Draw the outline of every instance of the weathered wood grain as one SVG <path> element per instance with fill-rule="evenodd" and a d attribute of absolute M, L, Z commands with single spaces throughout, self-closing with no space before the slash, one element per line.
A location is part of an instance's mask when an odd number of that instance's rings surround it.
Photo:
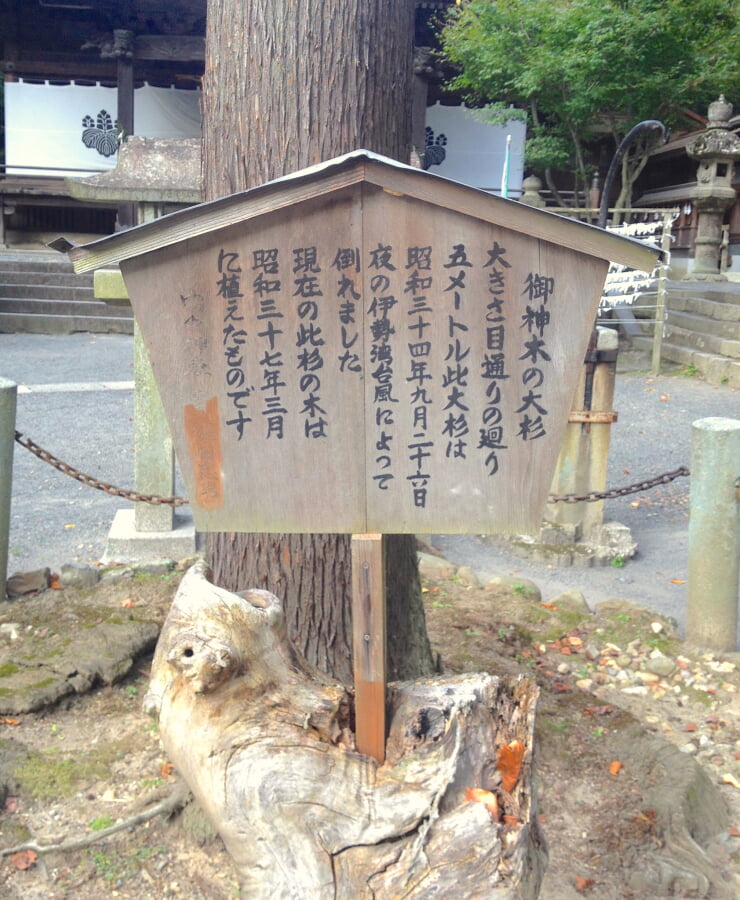
<path fill-rule="evenodd" d="M 537 689 L 527 678 L 507 684 L 493 675 L 477 674 L 390 685 L 388 702 L 389 732 L 384 765 L 355 751 L 352 695 L 309 668 L 287 641 L 280 601 L 265 590 L 232 594 L 208 583 L 206 568 L 199 564 L 186 574 L 166 622 L 155 655 L 147 707 L 158 716 L 162 740 L 170 758 L 221 835 L 234 862 L 242 892 L 252 900 L 290 898 L 305 900 L 422 900 L 426 898 L 537 898 L 546 855 L 537 823 L 532 767 L 532 739 Z M 502 772 L 502 754 L 519 741 L 523 752 L 521 770 Z M 495 818 L 484 803 L 468 799 L 472 787 L 492 793 L 498 810 Z"/>

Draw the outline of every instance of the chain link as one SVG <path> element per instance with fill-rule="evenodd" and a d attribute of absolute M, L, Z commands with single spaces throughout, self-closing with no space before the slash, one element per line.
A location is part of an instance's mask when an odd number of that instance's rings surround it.
<path fill-rule="evenodd" d="M 140 493 L 120 488 L 86 474 L 59 459 L 19 432 L 15 431 L 15 441 L 26 449 L 61 472 L 90 487 L 133 502 L 140 502 L 152 505 L 166 505 L 178 507 L 188 504 L 188 500 L 179 496 L 167 497 Z M 648 490 L 662 484 L 667 484 L 679 477 L 690 475 L 689 468 L 682 466 L 677 469 L 631 485 L 599 492 L 594 491 L 584 494 L 549 495 L 549 502 L 563 502 L 567 503 L 590 502 L 613 499 Z"/>
<path fill-rule="evenodd" d="M 17 431 L 15 431 L 15 441 L 29 451 L 61 472 L 88 486 L 104 492 L 110 495 L 120 497 L 135 502 L 141 502 L 153 505 L 165 505 L 176 507 L 188 504 L 188 500 L 180 497 L 164 497 L 156 495 L 144 494 L 120 488 L 97 479 L 80 471 L 74 467 L 64 462 Z"/>
<path fill-rule="evenodd" d="M 628 486 L 608 490 L 601 492 L 591 492 L 584 494 L 549 495 L 549 502 L 564 502 L 568 503 L 587 502 L 594 502 L 609 499 L 614 499 L 636 493 L 649 490 L 661 484 L 667 484 L 679 477 L 691 475 L 689 469 L 684 465 L 671 472 L 663 473 L 651 479 L 638 482 Z"/>

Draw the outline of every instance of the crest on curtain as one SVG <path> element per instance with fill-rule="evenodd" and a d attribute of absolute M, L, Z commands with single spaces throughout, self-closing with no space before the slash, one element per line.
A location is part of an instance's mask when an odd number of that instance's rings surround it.
<path fill-rule="evenodd" d="M 118 129 L 111 116 L 105 109 L 100 109 L 95 120 L 89 115 L 84 116 L 82 122 L 83 128 L 82 141 L 87 148 L 93 148 L 101 155 L 106 158 L 113 156 L 117 151 L 119 143 Z"/>

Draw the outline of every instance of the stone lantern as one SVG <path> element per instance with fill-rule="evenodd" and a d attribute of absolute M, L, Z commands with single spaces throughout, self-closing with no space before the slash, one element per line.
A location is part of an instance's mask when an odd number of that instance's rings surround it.
<path fill-rule="evenodd" d="M 686 147 L 688 155 L 699 161 L 697 173 L 697 184 L 691 195 L 698 210 L 698 226 L 695 248 L 694 268 L 690 277 L 703 280 L 724 280 L 720 272 L 720 255 L 723 219 L 726 211 L 736 200 L 736 193 L 732 185 L 735 160 L 740 159 L 740 139 L 729 130 L 729 121 L 734 107 L 721 94 L 719 100 L 709 105 L 709 121 L 706 129 Z"/>

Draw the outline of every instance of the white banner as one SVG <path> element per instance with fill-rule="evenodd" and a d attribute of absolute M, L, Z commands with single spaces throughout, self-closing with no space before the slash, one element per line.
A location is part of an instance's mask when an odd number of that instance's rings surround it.
<path fill-rule="evenodd" d="M 438 103 L 426 110 L 426 146 L 424 150 L 428 160 L 443 157 L 441 162 L 428 166 L 428 171 L 468 185 L 501 194 L 507 152 L 507 137 L 511 135 L 507 180 L 509 197 L 516 198 L 521 195 L 522 188 L 526 126 L 522 121 L 512 120 L 502 126 L 489 124 L 478 119 L 473 111 L 463 106 L 444 106 Z"/>
<path fill-rule="evenodd" d="M 117 156 L 117 89 L 98 85 L 31 83 L 20 81 L 4 84 L 6 170 L 8 174 L 74 176 L 114 168 Z M 142 136 L 168 138 L 201 136 L 201 92 L 145 86 L 135 89 L 134 104 L 134 132 Z"/>

